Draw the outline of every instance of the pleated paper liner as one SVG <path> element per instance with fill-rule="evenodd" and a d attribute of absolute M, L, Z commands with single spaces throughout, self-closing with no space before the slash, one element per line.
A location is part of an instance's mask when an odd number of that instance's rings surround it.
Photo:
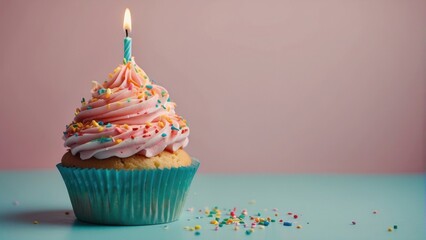
<path fill-rule="evenodd" d="M 193 157 L 191 166 L 167 169 L 125 170 L 63 167 L 62 164 L 56 164 L 62 176 L 68 191 L 75 215 L 79 220 L 96 224 L 119 225 L 145 225 L 166 223 L 176 221 L 179 217 L 183 209 L 185 200 L 193 178 L 200 164 L 198 160 Z"/>

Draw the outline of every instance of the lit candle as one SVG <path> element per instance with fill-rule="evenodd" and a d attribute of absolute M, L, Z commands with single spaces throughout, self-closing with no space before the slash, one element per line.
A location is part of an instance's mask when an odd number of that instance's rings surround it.
<path fill-rule="evenodd" d="M 130 10 L 127 8 L 126 8 L 124 17 L 123 28 L 125 32 L 126 36 L 124 39 L 124 59 L 125 61 L 129 61 L 131 60 L 131 56 L 132 40 L 129 36 L 129 32 L 131 31 L 131 17 Z"/>

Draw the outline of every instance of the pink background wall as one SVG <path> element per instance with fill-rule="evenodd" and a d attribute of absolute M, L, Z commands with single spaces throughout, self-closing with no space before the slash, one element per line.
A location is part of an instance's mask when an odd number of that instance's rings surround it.
<path fill-rule="evenodd" d="M 53 168 L 65 151 L 61 137 L 64 127 L 73 117 L 74 109 L 79 106 L 81 97 L 88 97 L 92 80 L 103 81 L 122 59 L 122 21 L 125 7 L 131 8 L 133 23 L 133 52 L 139 65 L 154 79 L 169 90 L 173 100 L 178 103 L 177 112 L 187 118 L 191 127 L 189 153 L 201 159 L 203 172 L 361 172 L 370 173 L 421 172 L 425 170 L 426 81 L 426 1 L 379 0 L 363 1 L 302 1 L 185 0 L 173 1 L 0 1 L 0 71 L 1 75 L 0 102 L 0 169 Z"/>

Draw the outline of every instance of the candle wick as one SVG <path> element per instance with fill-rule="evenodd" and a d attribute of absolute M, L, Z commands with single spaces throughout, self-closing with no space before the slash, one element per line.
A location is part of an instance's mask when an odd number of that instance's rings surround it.
<path fill-rule="evenodd" d="M 125 29 L 126 37 L 128 37 L 128 29 Z"/>

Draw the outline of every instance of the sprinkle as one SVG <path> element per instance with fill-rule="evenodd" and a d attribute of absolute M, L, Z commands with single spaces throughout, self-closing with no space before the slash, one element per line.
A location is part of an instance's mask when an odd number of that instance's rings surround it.
<path fill-rule="evenodd" d="M 163 109 L 165 109 L 167 108 L 163 105 L 161 105 Z"/>
<path fill-rule="evenodd" d="M 214 225 L 218 224 L 218 221 L 214 220 L 212 220 L 211 219 L 210 224 L 216 224 Z"/>
<path fill-rule="evenodd" d="M 112 127 L 112 124 L 111 123 L 107 123 L 106 126 L 108 128 Z"/>
<path fill-rule="evenodd" d="M 172 125 L 171 128 L 172 130 L 179 131 L 179 128 L 177 128 Z M 234 214 L 235 216 L 235 213 Z"/>
<path fill-rule="evenodd" d="M 167 229 L 169 228 L 168 225 L 166 225 L 162 228 Z"/>
<path fill-rule="evenodd" d="M 239 228 L 240 227 L 236 226 L 234 228 L 235 231 L 239 230 Z"/>
<path fill-rule="evenodd" d="M 200 236 L 198 235 L 202 234 L 198 231 L 196 231 L 195 234 L 196 236 Z"/>
<path fill-rule="evenodd" d="M 158 122 L 158 126 L 161 128 L 163 128 L 165 126 L 163 122 Z"/>
<path fill-rule="evenodd" d="M 164 90 L 161 92 L 162 97 L 164 97 L 166 93 Z"/>
<path fill-rule="evenodd" d="M 219 229 L 219 227 L 217 225 L 215 228 L 215 231 L 218 231 Z M 220 225 L 219 224 L 219 226 L 220 226 Z"/>
<path fill-rule="evenodd" d="M 93 109 L 92 108 L 91 106 L 87 106 L 87 110 Z"/>
<path fill-rule="evenodd" d="M 160 104 L 161 104 L 161 102 L 158 98 L 157 102 Z"/>
<path fill-rule="evenodd" d="M 170 99 L 170 96 L 167 100 L 167 102 L 168 102 L 172 101 Z"/>
<path fill-rule="evenodd" d="M 352 225 L 356 225 L 356 221 L 352 221 Z"/>
<path fill-rule="evenodd" d="M 390 227 L 388 227 L 387 231 L 390 232 L 392 232 L 394 230 Z"/>
<path fill-rule="evenodd" d="M 399 226 L 395 225 L 394 224 L 393 229 L 398 229 L 398 227 Z"/>
<path fill-rule="evenodd" d="M 265 226 L 261 225 L 260 224 L 259 229 L 265 229 Z"/>
<path fill-rule="evenodd" d="M 147 90 L 148 89 L 152 89 L 153 88 L 152 85 L 146 85 Z"/>
<path fill-rule="evenodd" d="M 93 121 L 91 122 L 93 126 L 98 127 L 99 127 L 98 121 L 97 123 L 95 120 L 91 120 Z"/>
<path fill-rule="evenodd" d="M 168 135 L 166 133 L 162 133 L 161 135 L 162 137 L 166 137 Z"/>
<path fill-rule="evenodd" d="M 267 221 L 263 222 L 264 227 L 265 226 L 268 226 L 270 224 L 268 223 L 270 222 Z"/>
<path fill-rule="evenodd" d="M 98 127 L 98 131 L 100 132 L 104 130 L 104 127 L 100 127 L 102 126 Z"/>
<path fill-rule="evenodd" d="M 285 222 L 284 221 L 283 226 L 292 226 L 292 223 L 290 222 Z"/>
<path fill-rule="evenodd" d="M 200 230 L 201 228 L 201 226 L 199 225 L 195 225 L 195 230 Z"/>
<path fill-rule="evenodd" d="M 298 217 L 297 213 L 296 215 L 295 213 L 293 217 L 295 218 L 293 219 L 295 219 L 299 218 Z"/>
<path fill-rule="evenodd" d="M 81 103 L 85 103 L 85 98 L 83 97 L 81 101 Z"/>
<path fill-rule="evenodd" d="M 303 227 L 301 225 L 297 225 L 296 227 L 297 229 L 301 229 Z"/>
<path fill-rule="evenodd" d="M 293 213 L 289 212 L 288 211 L 287 215 L 293 215 Z"/>
<path fill-rule="evenodd" d="M 129 98 L 127 98 L 127 102 L 130 102 L 132 100 Z"/>
<path fill-rule="evenodd" d="M 117 143 L 117 144 L 122 142 L 124 140 L 120 139 L 115 139 L 115 143 Z"/>
<path fill-rule="evenodd" d="M 110 88 L 107 88 L 106 91 L 105 97 L 108 98 L 109 98 L 112 92 Z"/>
<path fill-rule="evenodd" d="M 101 95 L 105 93 L 106 91 L 106 89 L 102 88 L 100 89 L 98 89 L 97 93 L 98 91 L 98 95 Z"/>
<path fill-rule="evenodd" d="M 35 220 L 34 222 L 33 220 L 33 224 L 39 224 L 39 221 Z"/>
<path fill-rule="evenodd" d="M 378 212 L 379 211 L 375 210 L 374 209 L 373 214 L 377 214 Z"/>

